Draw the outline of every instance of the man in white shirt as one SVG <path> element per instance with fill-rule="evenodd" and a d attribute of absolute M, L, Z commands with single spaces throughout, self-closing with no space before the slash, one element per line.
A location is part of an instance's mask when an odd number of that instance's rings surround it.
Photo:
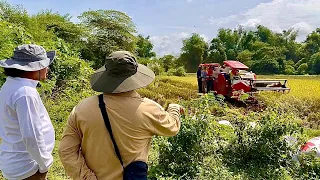
<path fill-rule="evenodd" d="M 8 76 L 0 91 L 0 137 L 2 141 L 0 145 L 0 169 L 4 177 L 10 180 L 19 180 L 23 179 L 34 180 L 46 179 L 46 173 L 53 162 L 52 151 L 54 147 L 55 135 L 52 123 L 46 110 L 36 89 L 39 81 L 46 79 L 48 67 L 53 61 L 55 56 L 55 50 L 47 53 L 43 47 L 31 44 L 18 46 L 14 51 L 14 55 L 12 58 L 0 61 L 0 66 L 4 68 L 5 74 Z"/>
<path fill-rule="evenodd" d="M 220 67 L 213 67 L 213 75 L 214 79 L 217 79 L 219 74 L 222 73 L 219 71 L 221 71 Z"/>
<path fill-rule="evenodd" d="M 231 69 L 229 66 L 227 66 L 223 69 L 223 73 L 224 72 L 228 74 L 230 73 Z"/>

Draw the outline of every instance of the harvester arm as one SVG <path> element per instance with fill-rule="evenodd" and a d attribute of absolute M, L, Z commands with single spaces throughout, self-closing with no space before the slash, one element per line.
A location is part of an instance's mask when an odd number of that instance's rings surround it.
<path fill-rule="evenodd" d="M 250 85 L 251 83 L 252 91 L 281 91 L 285 92 L 286 91 L 290 91 L 290 89 L 291 88 L 287 87 L 287 80 L 285 79 L 272 79 L 268 80 L 251 80 Z"/>

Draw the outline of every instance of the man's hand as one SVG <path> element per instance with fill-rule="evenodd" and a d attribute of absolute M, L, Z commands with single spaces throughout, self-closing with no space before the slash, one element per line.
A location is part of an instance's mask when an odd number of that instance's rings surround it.
<path fill-rule="evenodd" d="M 181 105 L 180 107 L 180 114 L 183 114 L 184 116 L 185 112 L 185 111 L 183 107 Z"/>
<path fill-rule="evenodd" d="M 184 114 L 185 113 L 184 109 L 181 105 L 177 104 L 169 104 L 168 109 L 171 105 L 171 107 L 174 106 L 179 107 L 179 110 L 180 114 Z"/>

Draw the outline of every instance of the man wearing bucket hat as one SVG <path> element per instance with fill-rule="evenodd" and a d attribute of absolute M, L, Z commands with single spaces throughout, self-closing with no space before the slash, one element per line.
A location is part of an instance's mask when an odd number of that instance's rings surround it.
<path fill-rule="evenodd" d="M 170 104 L 166 112 L 158 103 L 142 97 L 134 90 L 147 86 L 154 80 L 155 76 L 153 72 L 147 67 L 137 63 L 135 58 L 130 52 L 124 51 L 118 51 L 113 53 L 108 57 L 105 65 L 94 73 L 91 78 L 91 85 L 94 91 L 104 93 L 97 96 L 93 96 L 83 100 L 73 110 L 70 115 L 59 146 L 59 155 L 67 174 L 74 179 L 102 180 L 139 179 L 146 179 L 147 175 L 147 160 L 152 138 L 153 135 L 170 136 L 174 136 L 179 132 L 180 126 L 180 113 L 181 107 L 176 104 Z"/>
<path fill-rule="evenodd" d="M 38 180 L 46 178 L 46 174 L 54 159 L 51 154 L 54 147 L 55 133 L 51 122 L 47 112 L 36 89 L 39 81 L 46 79 L 46 75 L 48 67 L 53 61 L 56 53 L 53 51 L 47 53 L 43 47 L 32 44 L 20 45 L 14 50 L 14 54 L 12 58 L 0 61 L 0 66 L 4 68 L 4 72 L 8 76 L 0 91 L 0 137 L 2 141 L 0 148 L 0 169 L 5 178 L 10 179 L 23 179 Z"/>

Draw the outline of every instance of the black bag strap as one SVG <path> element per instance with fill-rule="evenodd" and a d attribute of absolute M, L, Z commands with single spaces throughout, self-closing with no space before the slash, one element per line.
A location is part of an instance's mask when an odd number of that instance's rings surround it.
<path fill-rule="evenodd" d="M 107 128 L 109 133 L 115 149 L 116 154 L 122 166 L 123 166 L 123 162 L 121 157 L 120 152 L 114 138 L 112 131 L 111 126 L 106 109 L 106 106 L 103 99 L 103 94 L 100 94 L 99 97 L 99 106 L 105 123 L 106 127 Z"/>

